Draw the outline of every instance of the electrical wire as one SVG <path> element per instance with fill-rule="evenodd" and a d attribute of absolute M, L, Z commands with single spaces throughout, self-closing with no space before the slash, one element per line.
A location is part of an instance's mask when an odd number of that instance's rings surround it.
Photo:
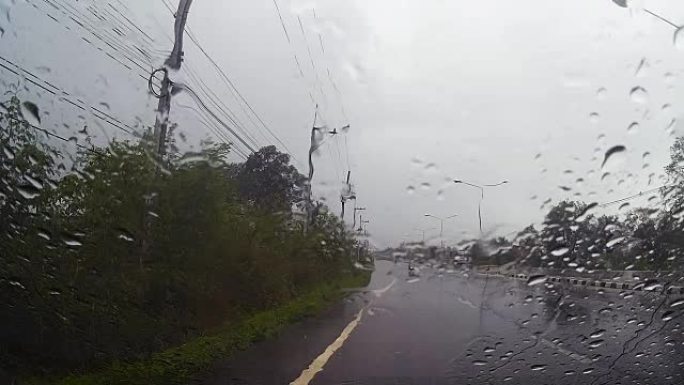
<path fill-rule="evenodd" d="M 30 123 L 28 123 L 29 127 L 42 132 L 51 137 L 67 142 L 73 143 L 79 148 L 96 155 L 105 156 L 105 154 L 97 150 L 93 146 L 92 148 L 78 143 L 75 143 L 71 140 L 64 137 L 60 135 L 53 133 L 48 130 Z"/>
<path fill-rule="evenodd" d="M 272 136 L 293 159 L 299 163 L 298 159 L 294 156 L 287 146 L 270 128 L 241 93 L 230 78 L 225 72 L 209 54 L 199 41 L 197 37 L 193 34 L 190 26 L 187 26 L 185 33 L 216 70 L 222 80 L 227 86 L 232 95 L 238 103 L 241 109 L 242 105 L 237 99 L 238 97 L 265 130 Z M 251 118 L 250 114 L 243 110 L 250 121 L 254 125 L 255 129 L 259 129 L 257 125 Z M 167 4 L 165 0 L 162 0 L 167 9 L 173 14 L 174 13 L 171 7 Z"/>
<path fill-rule="evenodd" d="M 286 38 L 292 52 L 293 57 L 301 78 L 304 78 L 304 74 L 302 70 L 301 65 L 294 49 L 292 45 L 292 42 L 284 21 L 282 14 L 276 0 L 273 0 L 274 5 L 281 25 L 283 29 Z"/>
<path fill-rule="evenodd" d="M 227 143 L 231 144 L 231 150 L 233 150 L 238 154 L 244 159 L 247 159 L 248 155 L 243 150 L 236 146 L 234 142 L 230 138 L 226 136 L 225 132 L 221 131 L 215 123 L 211 125 L 211 120 L 206 117 L 203 113 L 193 107 L 177 103 L 176 105 L 181 108 L 192 110 L 197 116 L 198 120 L 204 127 L 208 129 L 212 132 L 221 140 Z"/>
<path fill-rule="evenodd" d="M 135 57 L 136 59 L 150 62 L 151 56 L 137 46 L 130 47 L 117 37 L 112 34 L 107 28 L 101 28 L 101 24 L 105 21 L 109 23 L 116 34 L 123 37 L 122 25 L 110 22 L 112 20 L 120 21 L 111 12 L 103 11 L 108 13 L 108 18 L 96 16 L 97 21 L 90 19 L 87 14 L 79 10 L 74 6 L 66 2 L 62 2 L 62 6 L 64 10 L 68 10 L 70 14 L 69 18 L 74 22 L 100 40 L 110 45 L 117 45 L 117 49 L 126 52 L 129 57 Z M 143 58 L 139 57 L 138 53 L 142 54 Z M 93 9 L 89 9 L 93 15 Z"/>
<path fill-rule="evenodd" d="M 104 49 L 95 45 L 89 40 L 84 37 L 80 37 L 84 42 L 98 50 L 103 52 L 110 58 L 128 70 L 133 72 L 138 76 L 146 80 L 147 80 L 147 76 L 146 76 L 134 71 L 132 67 L 122 62 L 109 52 L 104 51 Z M 111 49 L 125 58 L 139 68 L 143 70 L 143 73 L 149 73 L 148 69 L 139 63 L 132 59 L 115 47 L 112 43 L 107 41 L 97 34 L 93 34 L 95 36 Z M 69 31 L 71 29 L 64 23 L 58 20 L 47 12 L 49 11 L 40 8 L 31 0 L 26 0 L 38 10 L 42 11 L 51 19 Z M 43 1 L 62 13 L 80 26 L 92 33 L 93 32 L 84 27 L 82 23 L 78 22 L 73 16 L 68 16 L 66 10 L 61 9 L 54 4 L 46 0 Z"/>
<path fill-rule="evenodd" d="M 218 72 L 221 77 L 230 89 L 236 93 L 240 100 L 244 103 L 261 125 L 283 148 L 293 159 L 297 160 L 296 158 L 285 144 L 268 126 L 240 92 L 231 80 L 211 56 L 206 51 L 192 33 L 188 26 L 188 35 L 192 41 L 204 55 Z M 257 127 L 256 123 L 252 122 L 256 128 Z M 250 120 L 252 119 L 247 115 Z"/>
<path fill-rule="evenodd" d="M 174 85 L 175 88 L 176 86 L 180 89 L 188 91 L 188 92 L 198 105 L 202 109 L 208 113 L 211 117 L 225 129 L 234 137 L 248 149 L 252 152 L 256 152 L 256 150 L 245 141 L 240 135 L 235 132 L 235 130 L 228 125 L 216 115 L 216 113 L 212 111 L 193 89 L 187 85 L 175 84 Z"/>
<path fill-rule="evenodd" d="M 0 62 L 0 67 L 20 77 L 53 95 L 57 95 L 58 91 L 61 94 L 58 100 L 62 100 L 83 111 L 93 110 L 98 114 L 90 112 L 95 117 L 123 131 L 128 134 L 133 135 L 136 129 L 124 123 L 98 108 L 93 106 L 87 107 L 79 103 L 72 100 L 68 96 L 69 94 L 65 91 L 40 78 L 29 71 L 1 56 L 0 57 L 0 61 L 3 61 L 16 68 L 16 71 L 1 63 Z M 28 75 L 43 82 L 55 90 L 50 90 L 36 81 L 24 75 Z M 25 74 L 23 75 L 17 71 L 21 71 Z"/>
<path fill-rule="evenodd" d="M 116 12 L 123 18 L 132 26 L 137 30 L 139 31 L 141 35 L 145 37 L 152 43 L 154 40 L 146 33 L 134 23 L 125 15 L 110 3 L 108 3 L 109 7 L 114 11 Z M 128 8 L 120 1 L 118 1 L 121 7 L 126 8 Z"/>
<path fill-rule="evenodd" d="M 327 98 L 320 80 L 318 72 L 302 22 L 301 17 L 297 15 L 297 19 L 300 29 L 308 54 L 315 79 L 315 83 L 322 98 L 325 102 Z M 291 50 L 302 79 L 304 79 L 304 74 L 302 70 L 301 65 L 298 59 L 279 7 L 276 0 L 273 0 L 274 5 L 280 22 Z M 343 118 L 348 121 L 342 101 L 341 94 L 332 78 L 329 68 L 325 68 L 331 86 L 335 89 Z M 339 169 L 342 169 L 341 151 L 339 147 L 339 141 L 335 138 L 335 147 L 337 151 L 337 164 L 335 164 L 334 158 L 331 153 L 331 161 L 336 169 L 339 179 Z M 345 147 L 347 170 L 351 169 L 349 160 L 348 143 L 345 135 Z M 318 37 L 321 53 L 325 56 L 325 48 L 322 36 L 319 32 Z M 312 88 L 307 83 L 306 87 L 309 89 L 308 93 L 312 103 L 318 106 L 318 104 L 312 93 Z M 312 8 L 313 18 L 317 19 L 315 8 Z M 325 138 L 317 147 L 318 148 L 325 142 Z"/>
<path fill-rule="evenodd" d="M 287 39 L 288 43 L 291 43 L 291 40 L 288 32 L 283 19 L 282 16 L 281 12 L 276 0 L 273 0 L 274 5 L 276 9 L 279 19 L 283 29 L 285 35 Z"/>
<path fill-rule="evenodd" d="M 335 159 L 333 153 L 332 146 L 331 142 L 328 142 L 328 146 L 327 147 L 328 151 L 327 153 L 331 163 L 331 165 L 335 171 L 338 180 L 342 179 L 341 178 L 340 170 L 339 166 L 335 161 Z"/>
<path fill-rule="evenodd" d="M 350 162 L 349 157 L 349 153 L 347 140 L 347 136 L 345 133 L 344 140 L 345 149 L 346 157 L 346 161 L 347 169 L 350 170 L 351 170 Z"/>
<path fill-rule="evenodd" d="M 214 93 L 191 67 L 187 62 L 185 68 L 190 78 L 199 84 L 199 88 L 228 120 L 256 147 L 260 147 L 255 138 L 250 135 L 244 127 L 244 125 L 233 111 Z"/>
<path fill-rule="evenodd" d="M 79 14 L 78 10 L 75 10 L 72 6 L 64 3 L 61 9 L 46 0 L 43 0 L 62 12 L 64 16 L 70 19 L 80 27 L 94 36 L 103 43 L 118 53 L 139 68 L 143 70 L 143 73 L 148 73 L 150 70 L 143 65 L 132 59 L 132 57 L 141 60 L 135 53 L 127 52 L 129 49 L 124 43 L 114 38 L 109 40 L 94 31 L 98 28 L 92 25 L 85 26 L 89 23 L 84 20 L 83 14 Z M 102 49 L 96 46 L 90 41 L 81 35 L 82 40 L 100 50 Z M 66 23 L 58 23 L 68 30 Z M 129 70 L 133 69 L 124 64 Z"/>
<path fill-rule="evenodd" d="M 664 185 L 659 187 L 640 192 L 636 194 L 623 198 L 603 203 L 598 206 L 603 207 L 604 207 L 619 203 L 620 203 L 634 199 L 645 195 L 654 192 L 664 189 L 668 187 L 673 187 L 668 185 Z"/>
<path fill-rule="evenodd" d="M 340 147 L 339 143 L 339 139 L 338 135 L 335 135 L 334 141 L 335 145 L 335 148 L 337 156 L 337 164 L 340 169 L 344 171 L 344 165 L 342 159 Z"/>

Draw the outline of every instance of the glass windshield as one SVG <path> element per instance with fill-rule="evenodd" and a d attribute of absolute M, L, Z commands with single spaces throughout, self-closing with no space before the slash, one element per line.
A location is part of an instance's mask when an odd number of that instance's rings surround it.
<path fill-rule="evenodd" d="M 12 384 L 501 384 L 684 384 L 684 125 L 684 66 L 684 3 L 676 0 L 475 1 L 211 0 L 0 0 L 0 377 Z"/>

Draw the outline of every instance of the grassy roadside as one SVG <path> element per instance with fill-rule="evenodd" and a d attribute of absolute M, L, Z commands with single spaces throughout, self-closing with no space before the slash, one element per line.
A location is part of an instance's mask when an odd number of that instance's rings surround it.
<path fill-rule="evenodd" d="M 299 298 L 275 308 L 254 314 L 238 322 L 226 326 L 212 335 L 202 336 L 189 341 L 182 345 L 152 355 L 147 359 L 135 362 L 117 362 L 102 370 L 93 373 L 72 375 L 59 379 L 29 379 L 28 384 L 83 385 L 139 385 L 163 385 L 184 383 L 219 359 L 228 357 L 235 352 L 246 348 L 254 342 L 273 336 L 286 326 L 303 318 L 317 314 L 331 304 L 345 295 L 340 289 L 367 286 L 371 272 L 361 271 L 355 275 L 345 277 L 334 282 L 319 286 Z"/>

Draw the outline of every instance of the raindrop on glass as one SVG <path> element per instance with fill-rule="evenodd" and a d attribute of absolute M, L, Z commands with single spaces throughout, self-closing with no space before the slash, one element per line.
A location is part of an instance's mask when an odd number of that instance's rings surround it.
<path fill-rule="evenodd" d="M 638 133 L 639 129 L 639 123 L 635 122 L 633 122 L 628 126 L 627 130 L 628 134 L 634 134 Z"/>
<path fill-rule="evenodd" d="M 642 58 L 637 67 L 635 72 L 635 76 L 638 77 L 643 77 L 647 75 L 649 64 L 646 58 Z"/>
<path fill-rule="evenodd" d="M 589 114 L 589 121 L 593 124 L 594 124 L 598 123 L 600 119 L 600 115 L 598 114 L 599 113 L 593 112 Z"/>
<path fill-rule="evenodd" d="M 127 242 L 134 242 L 135 239 L 134 238 L 127 230 L 123 229 L 118 229 L 119 234 L 117 238 Z"/>
<path fill-rule="evenodd" d="M 546 275 L 534 275 L 528 278 L 527 285 L 529 286 L 533 286 L 537 285 L 546 281 Z"/>
<path fill-rule="evenodd" d="M 593 339 L 601 337 L 605 332 L 607 330 L 603 329 L 599 329 L 591 333 L 590 337 Z"/>
<path fill-rule="evenodd" d="M 643 104 L 647 103 L 648 99 L 648 94 L 646 90 L 642 87 L 640 86 L 636 86 L 630 90 L 630 97 L 632 101 L 636 103 Z"/>
<path fill-rule="evenodd" d="M 65 245 L 72 247 L 79 247 L 83 245 L 82 242 L 74 238 L 70 237 L 64 236 L 62 240 Z"/>
<path fill-rule="evenodd" d="M 569 248 L 565 247 L 561 247 L 563 248 L 559 248 L 552 251 L 551 252 L 552 255 L 557 257 L 562 256 L 568 253 L 569 252 Z"/>
<path fill-rule="evenodd" d="M 597 90 L 596 95 L 598 100 L 605 100 L 605 99 L 607 95 L 607 89 L 603 87 L 602 87 Z"/>
<path fill-rule="evenodd" d="M 43 183 L 37 179 L 32 177 L 29 175 L 24 175 L 24 177 L 26 180 L 28 182 L 34 187 L 39 190 L 42 190 L 43 188 Z"/>
<path fill-rule="evenodd" d="M 24 186 L 19 186 L 15 189 L 19 194 L 19 195 L 25 199 L 30 200 L 34 199 L 40 195 L 40 190 L 35 187 L 36 186 L 30 185 L 26 185 Z"/>
<path fill-rule="evenodd" d="M 675 311 L 671 310 L 666 312 L 662 315 L 661 319 L 665 322 L 669 321 L 673 319 L 675 314 Z"/>
<path fill-rule="evenodd" d="M 616 145 L 607 150 L 604 156 L 604 159 L 602 163 L 601 168 L 605 167 L 606 163 L 615 155 L 624 152 L 627 148 L 623 145 Z"/>
<path fill-rule="evenodd" d="M 684 298 L 680 298 L 672 302 L 669 306 L 672 307 L 676 307 L 684 305 Z"/>
<path fill-rule="evenodd" d="M 684 26 L 681 27 L 676 29 L 673 36 L 673 42 L 676 48 L 682 50 L 684 50 Z"/>
<path fill-rule="evenodd" d="M 39 125 L 41 122 L 40 116 L 39 109 L 34 103 L 28 101 L 24 101 L 21 106 L 21 111 L 24 118 L 31 124 L 35 126 Z"/>
<path fill-rule="evenodd" d="M 606 247 L 609 248 L 610 248 L 622 242 L 625 238 L 626 237 L 617 237 L 610 240 L 606 243 Z"/>

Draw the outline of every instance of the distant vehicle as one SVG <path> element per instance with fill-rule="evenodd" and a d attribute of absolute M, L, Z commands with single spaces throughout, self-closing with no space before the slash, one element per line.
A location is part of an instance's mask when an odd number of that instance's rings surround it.
<path fill-rule="evenodd" d="M 408 267 L 408 273 L 409 277 L 414 277 L 418 276 L 418 269 L 414 266 L 412 262 L 409 262 Z"/>
<path fill-rule="evenodd" d="M 463 256 L 455 256 L 453 259 L 454 264 L 463 264 L 467 263 L 467 258 Z"/>

